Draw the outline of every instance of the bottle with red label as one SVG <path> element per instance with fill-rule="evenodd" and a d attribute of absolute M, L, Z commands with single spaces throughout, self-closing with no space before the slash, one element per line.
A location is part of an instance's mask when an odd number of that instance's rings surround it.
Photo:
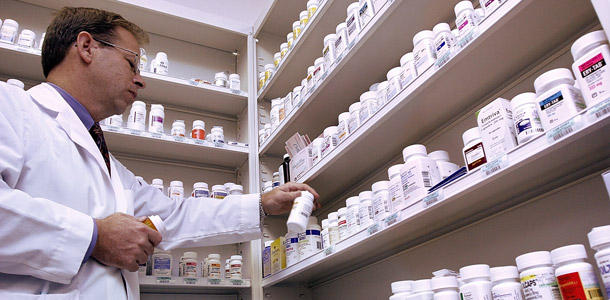
<path fill-rule="evenodd" d="M 561 294 L 563 300 L 602 300 L 603 297 L 593 266 L 585 261 L 587 257 L 586 251 L 584 245 L 579 244 L 561 247 L 551 251 L 551 255 L 553 264 L 556 268 L 555 273 Z"/>
<path fill-rule="evenodd" d="M 574 60 L 572 67 L 573 72 L 580 88 L 587 107 L 590 107 L 609 98 L 610 96 L 610 70 L 607 64 L 606 60 L 610 59 L 610 49 L 606 35 L 603 30 L 598 30 L 587 34 L 578 39 L 572 46 L 571 50 Z"/>
<path fill-rule="evenodd" d="M 193 125 L 191 134 L 191 138 L 195 139 L 204 140 L 205 140 L 205 122 L 201 120 L 195 120 L 194 122 L 193 120 Z"/>

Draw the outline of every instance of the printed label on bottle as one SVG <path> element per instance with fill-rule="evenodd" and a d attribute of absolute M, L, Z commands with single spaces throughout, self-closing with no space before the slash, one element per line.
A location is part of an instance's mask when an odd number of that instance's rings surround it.
<path fill-rule="evenodd" d="M 359 28 L 358 19 L 357 19 L 355 14 L 352 14 L 346 21 L 347 29 L 348 43 L 350 44 L 355 43 L 357 36 L 359 32 Z"/>
<path fill-rule="evenodd" d="M 405 88 L 416 78 L 416 74 L 415 67 L 412 63 L 407 63 L 402 67 L 402 71 L 400 75 L 401 87 Z M 392 99 L 389 96 L 388 94 L 388 99 Z"/>
<path fill-rule="evenodd" d="M 484 4 L 484 8 L 486 15 L 487 16 L 493 12 L 498 8 L 499 8 L 502 3 L 506 1 L 507 0 L 487 0 Z"/>
<path fill-rule="evenodd" d="M 335 55 L 337 56 L 336 61 L 338 61 L 342 58 L 343 54 L 343 52 L 345 49 L 346 45 L 346 41 L 343 40 L 343 36 L 338 34 L 335 43 Z"/>
<path fill-rule="evenodd" d="M 594 273 L 590 271 L 584 271 L 582 272 L 576 272 L 557 276 L 557 280 L 563 300 L 602 300 L 603 296 Z"/>
<path fill-rule="evenodd" d="M 592 100 L 607 98 L 609 92 L 607 84 L 610 82 L 609 78 L 610 74 L 608 74 L 605 60 L 603 53 L 599 53 L 577 67 L 580 73 L 579 83 L 584 94 Z"/>
<path fill-rule="evenodd" d="M 221 264 L 219 263 L 210 263 L 209 266 L 209 277 L 212 278 L 221 278 Z"/>
<path fill-rule="evenodd" d="M 537 109 L 532 106 L 524 106 L 514 111 L 513 119 L 514 119 L 516 133 L 520 140 L 530 135 L 535 134 L 539 134 L 544 132 Z"/>
<path fill-rule="evenodd" d="M 196 271 L 197 269 L 197 262 L 185 262 L 184 265 L 184 276 L 191 277 L 196 277 L 197 275 Z"/>
<path fill-rule="evenodd" d="M 205 138 L 205 131 L 201 129 L 193 129 L 191 133 L 191 137 L 194 139 L 204 140 Z"/>
<path fill-rule="evenodd" d="M 216 191 L 212 192 L 212 198 L 219 199 L 224 199 L 228 194 L 226 192 L 220 191 Z"/>
<path fill-rule="evenodd" d="M 338 141 L 341 142 L 345 140 L 348 136 L 349 133 L 346 125 L 347 125 L 345 120 L 344 120 L 340 122 L 338 126 Z"/>
<path fill-rule="evenodd" d="M 543 272 L 522 277 L 521 278 L 521 284 L 523 288 L 524 295 L 526 300 L 561 300 L 561 296 L 553 270 L 552 269 L 548 272 Z"/>
<path fill-rule="evenodd" d="M 358 112 L 357 112 L 350 114 L 350 116 L 348 124 L 348 129 L 351 135 L 360 125 L 359 122 L 359 116 Z"/>
<path fill-rule="evenodd" d="M 170 275 L 171 273 L 171 265 L 170 267 L 171 262 L 171 258 L 165 257 L 154 257 L 153 260 L 153 269 L 154 275 Z"/>
<path fill-rule="evenodd" d="M 436 52 L 434 51 L 434 47 L 432 43 L 420 42 L 417 47 L 413 49 L 414 61 L 415 66 L 418 74 L 422 74 L 426 70 L 433 65 L 436 60 Z"/>
<path fill-rule="evenodd" d="M 399 93 L 400 89 L 400 78 L 396 79 L 397 78 L 392 78 L 392 79 L 388 81 L 388 92 L 387 96 L 390 100 L 392 99 Z"/>
<path fill-rule="evenodd" d="M 493 300 L 523 300 L 522 289 L 519 285 L 516 285 L 516 287 L 503 287 L 505 288 L 494 287 L 492 290 L 492 294 Z"/>
<path fill-rule="evenodd" d="M 0 30 L 1 34 L 0 39 L 0 41 L 11 43 L 14 43 L 17 32 L 14 28 L 6 26 L 2 26 L 2 27 Z"/>
<path fill-rule="evenodd" d="M 404 196 L 402 187 L 401 178 L 400 176 L 396 176 L 396 177 L 390 180 L 390 184 L 388 190 L 390 194 L 390 202 L 391 212 L 396 212 L 401 210 L 405 208 L 406 204 L 404 200 Z"/>
<path fill-rule="evenodd" d="M 597 262 L 597 264 L 606 292 L 606 294 L 610 294 L 610 257 L 609 255 L 605 255 L 596 258 Z"/>
<path fill-rule="evenodd" d="M 367 206 L 361 203 L 359 209 L 359 216 L 360 226 L 369 226 L 371 223 L 373 219 L 372 214 L 372 204 Z"/>
<path fill-rule="evenodd" d="M 208 198 L 210 197 L 210 193 L 209 190 L 199 189 L 197 189 L 193 191 L 193 197 L 196 198 Z"/>
<path fill-rule="evenodd" d="M 478 143 L 470 148 L 464 150 L 464 153 L 466 160 L 468 171 L 471 171 L 487 162 L 485 154 L 482 143 Z"/>

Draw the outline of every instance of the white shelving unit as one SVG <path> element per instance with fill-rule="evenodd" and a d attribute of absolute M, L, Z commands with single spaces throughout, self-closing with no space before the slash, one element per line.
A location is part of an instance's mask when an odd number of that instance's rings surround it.
<path fill-rule="evenodd" d="M 140 287 L 141 291 L 147 293 L 170 294 L 192 294 L 211 293 L 217 295 L 232 295 L 236 294 L 236 290 L 241 290 L 251 288 L 251 283 L 249 279 L 236 280 L 222 279 L 188 278 L 171 276 L 167 277 L 157 276 L 140 276 Z"/>

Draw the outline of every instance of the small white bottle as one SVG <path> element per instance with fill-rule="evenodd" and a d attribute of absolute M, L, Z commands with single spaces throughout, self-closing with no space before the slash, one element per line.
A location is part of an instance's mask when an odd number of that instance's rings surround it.
<path fill-rule="evenodd" d="M 301 191 L 301 195 L 295 199 L 289 216 L 287 222 L 288 231 L 297 232 L 305 232 L 313 207 L 313 202 L 314 198 L 313 194 L 307 191 Z"/>
<path fill-rule="evenodd" d="M 362 124 L 376 113 L 378 108 L 378 100 L 376 91 L 368 91 L 360 95 L 360 99 L 361 107 L 359 114 L 360 124 Z"/>
<path fill-rule="evenodd" d="M 29 48 L 33 48 L 35 44 L 36 34 L 32 31 L 27 29 L 23 29 L 17 41 L 17 45 Z"/>
<path fill-rule="evenodd" d="M 132 104 L 128 118 L 128 122 L 127 127 L 134 130 L 141 130 L 141 131 L 145 130 L 146 118 L 146 106 L 144 102 L 135 100 Z"/>
<path fill-rule="evenodd" d="M 322 244 L 321 227 L 318 223 L 318 217 L 310 216 L 306 230 L 306 237 L 307 243 L 306 248 L 308 252 L 308 255 L 312 255 L 323 249 Z"/>
<path fill-rule="evenodd" d="M 400 62 L 402 72 L 400 76 L 402 88 L 405 88 L 410 84 L 417 78 L 417 70 L 415 66 L 414 57 L 413 52 L 408 52 L 401 57 Z M 388 102 L 390 99 L 388 96 Z"/>
<path fill-rule="evenodd" d="M 211 198 L 217 199 L 221 200 L 225 198 L 228 194 L 224 185 L 213 185 L 212 187 L 212 191 Z"/>
<path fill-rule="evenodd" d="M 191 133 L 191 138 L 195 139 L 204 140 L 205 138 L 205 122 L 201 120 L 194 120 L 193 123 Z"/>
<path fill-rule="evenodd" d="M 337 212 L 333 212 L 328 214 L 329 230 L 329 240 L 330 242 L 328 247 L 327 248 L 339 242 L 340 240 L 338 228 L 338 216 Z"/>
<path fill-rule="evenodd" d="M 610 294 L 610 225 L 605 226 L 596 227 L 588 234 L 588 238 L 591 248 L 596 251 L 595 256 L 597 264 L 607 295 Z"/>
<path fill-rule="evenodd" d="M 348 130 L 350 135 L 354 133 L 356 129 L 360 127 L 361 125 L 359 116 L 361 108 L 361 102 L 355 102 L 349 106 L 349 113 L 350 115 L 348 123 Z"/>
<path fill-rule="evenodd" d="M 181 181 L 170 181 L 170 186 L 168 190 L 168 197 L 175 201 L 179 202 L 183 201 L 184 197 L 184 193 L 183 182 Z"/>
<path fill-rule="evenodd" d="M 243 185 L 239 185 L 235 184 L 237 185 L 232 185 L 229 189 L 228 195 L 244 195 Z"/>
<path fill-rule="evenodd" d="M 404 197 L 407 207 L 413 204 L 427 194 L 429 189 L 441 181 L 441 176 L 434 160 L 427 157 L 427 151 L 424 145 L 417 144 L 415 145 L 411 145 L 403 149 L 403 156 L 405 163 L 401 169 L 401 179 Z"/>
<path fill-rule="evenodd" d="M 329 220 L 327 219 L 323 219 L 321 223 L 322 227 L 321 234 L 323 250 L 329 247 L 330 246 L 329 231 Z"/>
<path fill-rule="evenodd" d="M 298 248 L 299 246 L 299 242 L 298 233 L 294 232 L 289 232 L 285 235 L 284 244 L 285 242 L 286 260 L 286 266 L 289 267 L 300 261 Z"/>
<path fill-rule="evenodd" d="M 574 87 L 574 78 L 571 71 L 565 68 L 558 68 L 546 72 L 539 76 L 534 82 L 537 97 L 536 100 L 538 104 L 537 107 L 539 113 L 543 128 L 547 131 L 556 126 L 567 121 L 576 115 L 582 110 L 587 108 L 580 90 Z"/>
<path fill-rule="evenodd" d="M 433 27 L 435 49 L 437 54 L 437 66 L 440 67 L 449 61 L 455 54 L 455 50 L 456 40 L 452 33 L 450 28 L 447 23 L 439 23 Z"/>
<path fill-rule="evenodd" d="M 372 203 L 373 219 L 375 222 L 379 222 L 383 220 L 390 212 L 390 204 L 389 206 L 390 198 L 389 187 L 390 181 L 377 181 L 372 186 L 372 191 L 374 195 Z"/>
<path fill-rule="evenodd" d="M 106 125 L 110 126 L 121 127 L 122 127 L 123 121 L 122 115 L 114 115 L 108 118 L 107 117 L 107 121 Z"/>
<path fill-rule="evenodd" d="M 242 256 L 240 255 L 233 255 L 231 256 L 230 265 L 230 278 L 236 280 L 242 279 Z"/>
<path fill-rule="evenodd" d="M 156 178 L 152 180 L 152 182 L 151 186 L 152 186 L 158 189 L 163 193 L 164 191 L 164 183 L 162 179 Z"/>
<path fill-rule="evenodd" d="M 279 113 L 280 115 L 280 107 L 282 106 L 281 99 L 277 98 L 270 101 L 272 102 L 272 106 L 270 112 L 270 118 L 272 130 L 273 130 L 279 126 L 280 122 Z"/>
<path fill-rule="evenodd" d="M 522 144 L 530 140 L 534 137 L 543 133 L 544 131 L 537 108 L 536 95 L 530 92 L 526 92 L 518 95 L 513 98 L 511 102 L 511 107 L 513 114 L 514 127 L 517 138 L 519 144 Z"/>
<path fill-rule="evenodd" d="M 300 24 L 302 29 L 304 30 L 309 20 L 309 13 L 306 9 L 305 11 L 301 11 L 299 17 Z"/>
<path fill-rule="evenodd" d="M 551 254 L 547 251 L 538 251 L 521 255 L 515 258 L 517 267 L 520 273 L 521 283 L 523 289 L 525 300 L 561 300 L 561 297 L 557 282 L 555 275 L 555 271 L 552 265 Z"/>
<path fill-rule="evenodd" d="M 430 286 L 434 293 L 433 300 L 459 300 L 459 285 L 457 277 L 451 276 L 446 276 L 442 277 L 434 277 L 431 279 Z"/>
<path fill-rule="evenodd" d="M 230 279 L 231 275 L 230 268 L 230 263 L 231 259 L 226 259 L 225 262 L 225 274 L 224 278 Z"/>
<path fill-rule="evenodd" d="M 387 104 L 391 100 L 388 96 L 389 83 L 387 80 L 379 83 L 377 87 L 378 108 L 378 110 L 382 110 L 380 109 Z M 401 83 L 401 87 L 406 87 L 406 85 L 402 85 L 402 81 Z M 402 71 L 401 73 L 401 81 L 402 79 Z"/>
<path fill-rule="evenodd" d="M 153 67 L 153 72 L 157 74 L 164 75 L 168 75 L 169 65 L 167 54 L 163 52 L 157 52 L 156 56 L 152 65 Z"/>
<path fill-rule="evenodd" d="M 171 134 L 172 136 L 176 136 L 185 137 L 186 131 L 185 124 L 184 120 L 174 120 L 174 121 L 172 124 Z"/>
<path fill-rule="evenodd" d="M 448 177 L 452 174 L 459 170 L 459 166 L 449 161 L 449 156 L 447 152 L 443 150 L 438 150 L 428 154 L 429 158 L 434 160 L 439 170 L 440 175 L 442 180 L 446 179 Z"/>
<path fill-rule="evenodd" d="M 204 182 L 195 182 L 193 188 L 192 194 L 191 196 L 195 198 L 209 198 L 210 196 L 210 192 L 208 188 L 208 184 Z"/>
<path fill-rule="evenodd" d="M 313 74 L 315 83 L 318 84 L 322 81 L 322 75 L 326 72 L 326 68 L 323 57 L 318 57 L 314 62 L 314 69 Z"/>
<path fill-rule="evenodd" d="M 329 67 L 333 65 L 335 61 L 336 57 L 335 50 L 335 43 L 337 38 L 337 34 L 329 34 L 325 36 L 324 41 L 324 47 L 322 53 L 324 58 L 324 62 L 327 67 Z"/>
<path fill-rule="evenodd" d="M 360 229 L 359 218 L 359 210 L 360 200 L 358 196 L 352 196 L 347 199 L 346 202 L 347 211 L 346 214 L 347 227 L 348 231 L 348 236 L 358 233 Z"/>
<path fill-rule="evenodd" d="M 288 43 L 282 43 L 280 46 L 280 50 L 281 58 L 284 59 L 282 58 L 286 57 L 289 47 L 288 48 Z"/>
<path fill-rule="evenodd" d="M 402 300 L 406 299 L 406 297 L 412 294 L 411 292 L 412 280 L 405 280 L 403 281 L 392 282 L 391 286 L 392 291 L 393 295 L 388 299 L 391 300 Z"/>
<path fill-rule="evenodd" d="M 490 266 L 483 264 L 476 265 L 472 265 L 460 268 L 460 277 L 463 283 L 460 287 L 460 298 L 464 300 L 492 300 L 492 292 L 491 294 L 492 285 L 490 278 Z"/>
<path fill-rule="evenodd" d="M 217 143 L 224 143 L 224 136 L 223 127 L 221 126 L 213 126 L 210 132 L 211 134 L 211 138 L 212 142 Z"/>
<path fill-rule="evenodd" d="M 610 49 L 606 35 L 603 30 L 598 30 L 587 34 L 578 39 L 572 46 L 571 50 L 574 60 L 572 67 L 576 80 L 581 88 L 584 100 L 587 106 L 590 107 L 610 97 L 610 72 L 607 64 L 610 59 Z"/>
<path fill-rule="evenodd" d="M 355 2 L 350 4 L 347 8 L 347 14 L 346 23 L 347 29 L 348 45 L 355 41 L 357 37 L 362 29 L 362 27 L 360 23 L 358 11 L 359 11 L 359 2 Z"/>
<path fill-rule="evenodd" d="M 308 2 L 307 0 L 307 5 L 308 17 L 310 20 L 317 10 L 319 6 L 319 1 L 317 0 L 309 0 Z"/>
<path fill-rule="evenodd" d="M 424 30 L 417 33 L 413 38 L 413 42 L 414 46 L 413 50 L 414 60 L 415 65 L 417 74 L 421 74 L 434 64 L 437 58 L 434 43 L 434 33 L 429 30 Z"/>
<path fill-rule="evenodd" d="M 164 119 L 165 118 L 164 109 L 163 105 L 157 104 L 152 104 L 149 116 L 149 125 L 148 123 L 149 132 L 164 134 Z"/>
<path fill-rule="evenodd" d="M 349 136 L 350 132 L 349 129 L 349 125 L 350 113 L 348 112 L 344 112 L 338 115 L 338 143 L 340 143 L 345 140 Z"/>
<path fill-rule="evenodd" d="M 390 209 L 390 213 L 395 213 L 400 211 L 406 207 L 406 203 L 402 186 L 401 175 L 400 171 L 403 165 L 404 164 L 400 164 L 392 166 L 388 169 L 389 183 L 388 189 L 390 196 L 390 203 L 389 201 Z"/>
<path fill-rule="evenodd" d="M 216 72 L 215 75 L 214 85 L 221 87 L 227 87 L 227 82 L 228 78 L 226 73 L 224 72 Z"/>
<path fill-rule="evenodd" d="M 463 156 L 468 172 L 474 171 L 487 162 L 487 160 L 483 146 L 480 131 L 478 127 L 474 127 L 464 132 L 462 136 L 464 144 L 464 147 L 462 151 Z"/>
<path fill-rule="evenodd" d="M 272 190 L 272 182 L 270 181 L 266 181 L 265 183 L 264 181 L 263 188 L 263 193 L 271 192 Z"/>
<path fill-rule="evenodd" d="M 492 294 L 493 300 L 522 300 L 524 299 L 522 287 L 520 283 L 519 273 L 517 267 L 513 266 L 505 266 L 501 267 L 495 267 L 490 269 L 490 273 L 492 284 Z"/>
<path fill-rule="evenodd" d="M 144 48 L 140 48 L 140 59 L 139 70 L 141 71 L 145 71 L 147 70 L 146 67 L 148 61 L 147 58 L 146 51 Z M 42 47 L 42 43 L 43 39 L 42 38 L 41 40 L 41 49 Z M 43 33 L 43 38 L 46 34 Z"/>
<path fill-rule="evenodd" d="M 269 82 L 269 81 L 273 74 L 275 69 L 275 65 L 273 64 L 266 64 L 264 68 L 265 72 L 264 70 L 265 78 L 265 82 Z"/>
<path fill-rule="evenodd" d="M 338 209 L 337 214 L 338 212 L 338 225 L 340 241 L 346 239 L 349 235 L 347 221 L 346 217 L 347 209 L 346 207 L 341 207 L 343 208 Z"/>
<path fill-rule="evenodd" d="M 587 254 L 584 245 L 580 244 L 576 244 L 557 248 L 551 251 L 552 262 L 555 267 L 555 273 L 560 290 L 563 299 L 575 299 L 602 300 L 603 296 L 595 273 L 592 265 L 585 261 L 587 258 Z"/>
<path fill-rule="evenodd" d="M 312 164 L 316 164 L 322 160 L 322 145 L 325 139 L 321 138 L 316 138 L 312 141 L 311 145 L 312 149 Z"/>
<path fill-rule="evenodd" d="M 274 54 L 274 66 L 277 67 L 280 63 L 282 59 L 281 52 L 278 52 Z"/>
<path fill-rule="evenodd" d="M 431 281 L 430 279 L 423 279 L 421 280 L 416 280 L 411 283 L 411 290 L 412 294 L 407 296 L 405 299 L 408 300 L 433 300 L 434 293 L 431 289 L 430 285 Z"/>
<path fill-rule="evenodd" d="M 232 90 L 236 91 L 240 91 L 241 90 L 241 86 L 240 75 L 236 74 L 230 74 L 229 77 L 229 88 Z"/>
<path fill-rule="evenodd" d="M 171 272 L 172 258 L 171 252 L 159 249 L 160 248 L 155 248 L 154 253 L 152 257 L 152 276 L 171 276 Z"/>
<path fill-rule="evenodd" d="M 322 157 L 326 157 L 329 153 L 337 147 L 339 140 L 338 141 L 339 130 L 337 126 L 329 126 L 324 130 L 323 134 L 324 136 L 322 145 L 321 152 Z"/>
<path fill-rule="evenodd" d="M 401 76 L 403 73 L 403 69 L 400 67 L 396 67 L 391 69 L 387 72 L 386 76 L 388 83 L 388 91 L 387 95 L 388 101 L 391 101 L 403 88 L 401 81 Z"/>
<path fill-rule="evenodd" d="M 364 191 L 359 194 L 359 198 L 360 202 L 359 209 L 359 223 L 361 229 L 366 228 L 373 223 L 373 209 L 372 205 L 373 193 L 372 191 Z"/>
<path fill-rule="evenodd" d="M 335 53 L 336 57 L 339 57 L 346 50 L 348 45 L 347 26 L 345 22 L 341 22 L 343 23 L 338 24 L 336 28 L 336 38 L 334 46 L 335 48 Z"/>
<path fill-rule="evenodd" d="M 293 30 L 294 40 L 296 41 L 300 34 L 302 30 L 300 23 L 300 21 L 294 21 L 292 25 Z"/>
<path fill-rule="evenodd" d="M 294 43 L 294 33 L 292 31 L 287 34 L 287 39 L 288 49 L 292 49 L 292 47 Z M 276 66 L 277 68 L 277 65 Z"/>
<path fill-rule="evenodd" d="M 211 278 L 217 279 L 222 278 L 222 265 L 219 254 L 209 254 L 208 257 L 208 277 Z"/>
<path fill-rule="evenodd" d="M 455 23 L 459 34 L 458 44 L 462 47 L 468 43 L 478 35 L 478 16 L 474 9 L 473 5 L 471 1 L 465 0 L 467 1 L 461 1 L 455 5 L 454 10 L 456 15 L 456 19 Z"/>
<path fill-rule="evenodd" d="M 13 44 L 16 42 L 19 25 L 15 20 L 11 19 L 5 19 L 0 30 L 0 42 L 8 43 Z"/>
<path fill-rule="evenodd" d="M 301 92 L 303 88 L 302 86 L 298 86 L 294 88 L 292 92 L 293 100 L 292 99 L 293 103 L 294 109 L 299 108 L 302 103 L 303 97 L 301 97 Z"/>
<path fill-rule="evenodd" d="M 183 258 L 182 262 L 183 266 L 183 277 L 197 277 L 198 262 L 197 261 L 197 253 L 195 252 L 185 252 Z"/>

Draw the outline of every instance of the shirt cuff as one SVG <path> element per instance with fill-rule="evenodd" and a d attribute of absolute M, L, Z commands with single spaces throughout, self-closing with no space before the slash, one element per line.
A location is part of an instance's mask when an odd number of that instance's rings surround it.
<path fill-rule="evenodd" d="M 98 233 L 97 222 L 96 224 L 95 219 L 92 218 L 93 222 L 93 229 L 92 238 L 88 249 L 84 257 L 82 262 L 83 264 L 90 258 L 96 244 Z"/>

